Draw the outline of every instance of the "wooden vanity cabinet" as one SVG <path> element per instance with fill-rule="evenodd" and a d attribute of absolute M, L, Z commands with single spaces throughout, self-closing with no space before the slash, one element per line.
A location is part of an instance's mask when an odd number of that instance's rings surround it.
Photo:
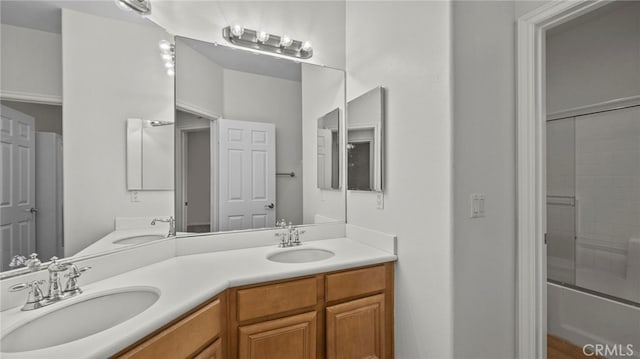
<path fill-rule="evenodd" d="M 269 359 L 273 358 L 282 359 L 393 358 L 393 262 L 384 264 L 228 289 L 217 297 L 119 353 L 116 358 Z"/>
<path fill-rule="evenodd" d="M 223 359 L 223 337 L 226 331 L 226 292 L 218 296 L 181 317 L 141 340 L 114 356 L 114 358 L 141 359 L 174 358 Z"/>
<path fill-rule="evenodd" d="M 271 358 L 285 359 L 346 358 L 354 359 L 375 358 L 393 359 L 393 262 L 379 265 L 274 282 L 230 289 L 228 293 L 229 303 L 229 344 L 228 348 L 229 358 L 248 359 Z"/>

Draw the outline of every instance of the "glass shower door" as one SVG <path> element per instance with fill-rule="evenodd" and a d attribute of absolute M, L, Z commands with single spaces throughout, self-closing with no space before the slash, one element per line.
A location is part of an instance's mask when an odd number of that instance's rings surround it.
<path fill-rule="evenodd" d="M 576 210 L 575 187 L 575 118 L 547 121 L 547 203 L 546 207 L 547 215 L 547 273 L 548 279 L 567 284 L 576 285 Z"/>

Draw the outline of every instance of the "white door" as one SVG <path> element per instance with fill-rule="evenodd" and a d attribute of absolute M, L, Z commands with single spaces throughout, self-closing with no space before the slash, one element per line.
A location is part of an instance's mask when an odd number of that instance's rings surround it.
<path fill-rule="evenodd" d="M 275 124 L 221 119 L 217 123 L 218 145 L 218 179 L 219 192 L 218 201 L 218 230 L 223 231 L 271 227 L 275 225 Z"/>
<path fill-rule="evenodd" d="M 332 189 L 332 150 L 333 146 L 332 141 L 332 130 L 319 128 L 317 135 L 317 187 L 323 189 Z"/>
<path fill-rule="evenodd" d="M 0 156 L 2 174 L 0 178 L 0 242 L 1 264 L 2 270 L 7 270 L 9 262 L 14 255 L 19 254 L 26 256 L 35 251 L 35 135 L 34 118 L 14 110 L 5 106 L 1 106 L 0 117 L 1 117 L 0 136 L 1 145 Z"/>

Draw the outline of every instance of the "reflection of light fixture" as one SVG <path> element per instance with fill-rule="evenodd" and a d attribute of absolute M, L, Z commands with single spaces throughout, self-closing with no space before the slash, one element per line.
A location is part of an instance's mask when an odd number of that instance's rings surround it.
<path fill-rule="evenodd" d="M 170 42 L 166 40 L 161 40 L 159 43 L 159 47 L 161 50 L 162 51 L 169 51 L 171 50 L 173 45 Z"/>
<path fill-rule="evenodd" d="M 150 0 L 115 0 L 118 7 L 123 10 L 128 11 L 133 10 L 137 12 L 141 15 L 147 15 L 151 13 L 151 5 Z"/>
<path fill-rule="evenodd" d="M 242 27 L 241 25 L 226 26 L 223 30 L 223 36 L 226 40 L 235 45 L 261 51 L 279 54 L 296 58 L 307 59 L 313 57 L 313 49 L 310 41 L 301 41 L 292 39 L 289 35 L 284 35 L 280 36 L 268 33 L 264 31 L 258 31 Z"/>
<path fill-rule="evenodd" d="M 164 65 L 166 69 L 166 74 L 169 76 L 175 76 L 175 46 L 170 42 L 166 40 L 161 40 L 158 45 L 160 49 L 160 56 L 164 61 Z"/>

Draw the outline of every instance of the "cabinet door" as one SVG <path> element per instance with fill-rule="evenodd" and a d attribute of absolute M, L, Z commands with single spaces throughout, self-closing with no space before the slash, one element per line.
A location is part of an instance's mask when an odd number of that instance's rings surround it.
<path fill-rule="evenodd" d="M 203 349 L 200 353 L 193 357 L 193 359 L 222 359 L 222 352 L 221 339 L 218 339 L 210 345 Z"/>
<path fill-rule="evenodd" d="M 384 295 L 380 294 L 332 306 L 326 308 L 326 333 L 327 359 L 348 359 L 385 358 L 385 330 Z"/>
<path fill-rule="evenodd" d="M 239 359 L 262 359 L 267 358 L 290 359 L 316 359 L 316 311 L 302 314 L 240 327 L 239 330 Z"/>

